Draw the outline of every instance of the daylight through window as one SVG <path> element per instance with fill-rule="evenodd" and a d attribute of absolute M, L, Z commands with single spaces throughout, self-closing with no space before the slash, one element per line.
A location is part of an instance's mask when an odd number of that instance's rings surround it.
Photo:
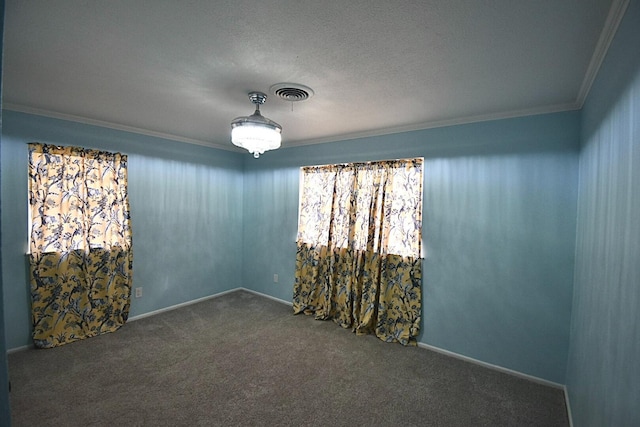
<path fill-rule="evenodd" d="M 393 254 L 418 258 L 421 254 L 422 190 L 422 158 L 404 160 L 302 167 L 301 172 L 301 190 L 298 235 L 298 241 L 315 246 L 329 246 L 335 248 L 351 248 L 355 250 L 368 250 L 381 254 Z"/>

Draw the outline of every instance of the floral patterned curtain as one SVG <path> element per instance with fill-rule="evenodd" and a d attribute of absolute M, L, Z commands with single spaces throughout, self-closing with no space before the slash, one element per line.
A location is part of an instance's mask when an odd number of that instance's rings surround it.
<path fill-rule="evenodd" d="M 127 183 L 127 155 L 72 147 L 62 147 L 33 143 L 29 145 L 30 285 L 32 305 L 33 339 L 36 346 L 42 348 L 53 347 L 116 330 L 126 322 L 129 310 L 132 273 L 132 248 Z"/>
<path fill-rule="evenodd" d="M 306 167 L 302 169 L 302 187 L 298 231 L 295 279 L 293 301 L 294 313 L 312 314 L 318 319 L 332 319 L 343 327 L 352 329 L 358 334 L 374 334 L 386 342 L 399 342 L 404 345 L 415 344 L 421 317 L 421 293 L 422 271 L 421 248 L 422 198 L 422 159 L 411 159 L 380 162 Z"/>

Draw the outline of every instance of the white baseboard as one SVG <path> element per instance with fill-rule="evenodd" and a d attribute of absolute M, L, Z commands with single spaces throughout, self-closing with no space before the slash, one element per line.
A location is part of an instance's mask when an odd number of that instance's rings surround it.
<path fill-rule="evenodd" d="M 18 347 L 17 347 L 7 350 L 6 354 L 11 354 L 17 352 L 25 350 L 32 349 L 35 347 L 33 344 L 29 344 L 31 345 L 26 345 Z"/>
<path fill-rule="evenodd" d="M 211 299 L 219 297 L 242 289 L 243 288 L 235 288 L 230 290 L 229 290 L 208 296 L 202 297 L 194 300 L 188 301 L 167 307 L 149 312 L 139 315 L 128 318 L 128 321 L 134 321 L 138 320 L 155 315 L 187 306 Z"/>
<path fill-rule="evenodd" d="M 128 321 L 134 321 L 162 313 L 180 308 L 222 296 L 231 293 L 239 291 L 244 291 L 288 305 L 292 306 L 292 303 L 275 297 L 242 287 L 238 287 L 230 290 L 225 291 L 193 300 L 174 305 L 135 316 L 129 318 Z"/>
<path fill-rule="evenodd" d="M 565 402 L 569 424 L 569 427 L 573 427 L 572 413 L 571 410 L 570 401 L 567 387 L 563 385 L 563 390 L 564 394 Z"/>
<path fill-rule="evenodd" d="M 517 371 L 506 368 L 469 357 L 420 342 L 416 345 L 421 348 L 426 349 L 475 364 L 483 367 L 501 372 L 521 378 L 543 385 L 562 390 L 564 398 L 569 425 L 569 427 L 573 427 L 572 415 L 568 391 L 566 385 L 561 384 Z"/>
<path fill-rule="evenodd" d="M 421 348 L 426 349 L 475 364 L 483 367 L 501 372 L 521 378 L 543 385 L 552 387 L 563 391 L 564 399 L 568 417 L 569 427 L 573 427 L 572 415 L 568 391 L 566 385 L 543 379 L 538 377 L 523 373 L 486 362 L 446 350 L 427 344 L 418 341 L 417 346 Z"/>
<path fill-rule="evenodd" d="M 466 356 L 430 345 L 418 341 L 417 345 L 422 348 L 430 350 L 452 357 L 491 369 L 529 380 L 530 381 L 544 385 L 559 389 L 564 389 L 564 385 L 551 381 L 517 371 L 506 368 L 486 362 Z"/>
<path fill-rule="evenodd" d="M 292 302 L 284 300 L 274 297 L 270 295 L 259 292 L 249 289 L 241 287 L 240 288 L 236 288 L 236 290 L 241 290 L 270 299 L 287 305 L 292 306 Z"/>

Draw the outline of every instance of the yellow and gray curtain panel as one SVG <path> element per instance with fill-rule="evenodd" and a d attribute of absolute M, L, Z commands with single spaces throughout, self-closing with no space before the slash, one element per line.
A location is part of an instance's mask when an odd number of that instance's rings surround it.
<path fill-rule="evenodd" d="M 293 304 L 294 312 L 313 315 L 318 319 L 332 319 L 344 328 L 350 328 L 358 334 L 374 334 L 386 342 L 399 342 L 404 345 L 415 344 L 420 327 L 422 267 L 421 248 L 422 200 L 422 175 L 423 159 L 415 159 L 341 165 L 302 167 L 301 191 Z"/>
<path fill-rule="evenodd" d="M 127 155 L 73 147 L 60 147 L 32 142 L 29 146 L 30 282 L 34 344 L 41 348 L 53 347 L 116 330 L 126 322 L 129 313 L 132 275 L 132 246 L 127 184 Z"/>

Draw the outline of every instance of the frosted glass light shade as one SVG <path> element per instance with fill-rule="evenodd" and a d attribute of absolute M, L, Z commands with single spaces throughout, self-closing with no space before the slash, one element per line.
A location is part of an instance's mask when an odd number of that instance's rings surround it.
<path fill-rule="evenodd" d="M 234 145 L 245 149 L 251 153 L 257 158 L 266 151 L 277 149 L 281 146 L 281 128 L 269 125 L 265 125 L 260 123 L 252 123 L 249 121 L 245 121 L 236 124 L 232 124 L 231 141 Z"/>
<path fill-rule="evenodd" d="M 249 92 L 249 100 L 256 106 L 255 112 L 250 116 L 246 116 L 235 118 L 231 123 L 231 142 L 237 146 L 246 149 L 257 158 L 266 151 L 279 148 L 281 144 L 281 135 L 282 127 L 277 123 L 261 115 L 259 107 L 266 101 L 267 95 L 261 92 Z"/>

